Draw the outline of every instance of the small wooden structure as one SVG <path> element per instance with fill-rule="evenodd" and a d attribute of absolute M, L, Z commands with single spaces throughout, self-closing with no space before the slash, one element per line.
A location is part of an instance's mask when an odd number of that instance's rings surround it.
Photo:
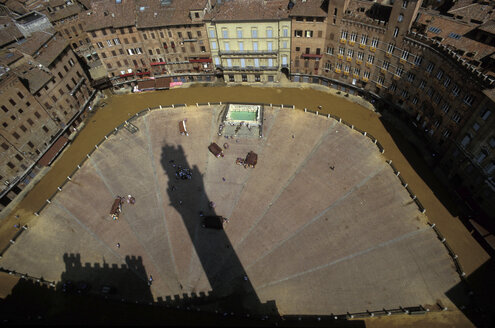
<path fill-rule="evenodd" d="M 217 157 L 224 157 L 223 151 L 222 150 L 220 146 L 219 146 L 215 143 L 211 143 L 208 148 L 213 155 Z"/>
<path fill-rule="evenodd" d="M 247 166 L 253 168 L 255 167 L 257 163 L 257 159 L 258 155 L 252 151 L 250 151 L 247 155 L 245 160 L 244 163 L 245 167 Z"/>
<path fill-rule="evenodd" d="M 117 196 L 111 208 L 110 215 L 114 220 L 118 219 L 120 214 L 122 210 L 122 198 L 119 196 Z"/>
<path fill-rule="evenodd" d="M 189 135 L 186 128 L 186 120 L 183 120 L 179 122 L 179 131 L 181 135 L 184 135 L 189 136 Z"/>
<path fill-rule="evenodd" d="M 223 229 L 224 225 L 224 221 L 223 217 L 219 216 L 206 216 L 205 218 L 204 216 L 203 226 L 206 228 L 221 230 Z"/>

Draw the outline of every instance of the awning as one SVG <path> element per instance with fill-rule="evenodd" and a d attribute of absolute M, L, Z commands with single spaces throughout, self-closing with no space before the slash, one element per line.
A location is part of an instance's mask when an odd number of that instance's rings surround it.
<path fill-rule="evenodd" d="M 147 90 L 154 89 L 155 87 L 155 80 L 145 80 L 141 81 L 138 81 L 138 89 L 141 90 Z"/>
<path fill-rule="evenodd" d="M 135 74 L 133 73 L 129 73 L 120 75 L 118 76 L 122 78 L 132 76 Z"/>
<path fill-rule="evenodd" d="M 68 142 L 68 138 L 61 136 L 45 153 L 40 159 L 38 162 L 39 165 L 44 166 L 49 166 L 63 150 Z"/>
<path fill-rule="evenodd" d="M 140 72 L 138 73 L 135 74 L 139 76 L 145 75 L 149 75 L 151 73 L 149 72 Z"/>
<path fill-rule="evenodd" d="M 158 89 L 162 89 L 169 88 L 170 86 L 171 78 L 167 77 L 163 78 L 156 78 L 155 81 L 155 88 Z"/>
<path fill-rule="evenodd" d="M 161 65 L 165 65 L 167 63 L 163 61 L 164 62 L 151 62 L 151 66 Z"/>
<path fill-rule="evenodd" d="M 322 55 L 314 54 L 302 54 L 302 57 L 305 58 L 322 58 Z"/>
<path fill-rule="evenodd" d="M 212 59 L 210 58 L 202 58 L 198 59 L 190 59 L 189 62 L 192 63 L 208 62 L 212 62 Z"/>

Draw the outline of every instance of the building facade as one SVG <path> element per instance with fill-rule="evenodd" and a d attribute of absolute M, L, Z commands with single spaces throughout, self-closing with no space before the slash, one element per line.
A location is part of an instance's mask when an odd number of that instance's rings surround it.
<path fill-rule="evenodd" d="M 223 76 L 226 82 L 271 82 L 280 81 L 280 74 L 288 74 L 290 70 L 291 22 L 288 14 L 287 3 L 283 1 L 264 1 L 251 0 L 247 1 L 230 1 L 218 4 L 205 19 L 212 56 L 218 75 Z"/>

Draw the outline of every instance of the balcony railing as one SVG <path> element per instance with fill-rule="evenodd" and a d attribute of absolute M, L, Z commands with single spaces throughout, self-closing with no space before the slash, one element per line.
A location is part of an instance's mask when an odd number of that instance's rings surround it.
<path fill-rule="evenodd" d="M 257 72 L 266 71 L 274 71 L 278 70 L 278 67 L 259 66 L 260 67 L 249 66 L 243 67 L 237 66 L 234 66 L 230 67 L 222 67 L 224 71 L 235 71 L 246 72 L 253 71 Z"/>
<path fill-rule="evenodd" d="M 322 55 L 320 54 L 302 54 L 302 58 L 314 58 L 318 59 L 322 58 Z"/>
<path fill-rule="evenodd" d="M 220 52 L 219 50 L 219 55 L 223 56 L 228 55 L 277 55 L 278 51 L 274 50 L 221 50 Z"/>

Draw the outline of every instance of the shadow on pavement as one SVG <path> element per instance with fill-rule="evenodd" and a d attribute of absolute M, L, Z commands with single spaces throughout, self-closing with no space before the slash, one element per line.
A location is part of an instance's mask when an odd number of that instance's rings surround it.
<path fill-rule="evenodd" d="M 466 281 L 462 281 L 447 292 L 446 294 L 449 298 L 464 314 L 477 327 L 495 327 L 495 304 L 493 301 L 493 295 L 495 295 L 495 282 L 493 278 L 493 272 L 495 272 L 495 263 L 492 257 L 490 260 L 486 262 L 474 272 L 466 278 Z"/>

